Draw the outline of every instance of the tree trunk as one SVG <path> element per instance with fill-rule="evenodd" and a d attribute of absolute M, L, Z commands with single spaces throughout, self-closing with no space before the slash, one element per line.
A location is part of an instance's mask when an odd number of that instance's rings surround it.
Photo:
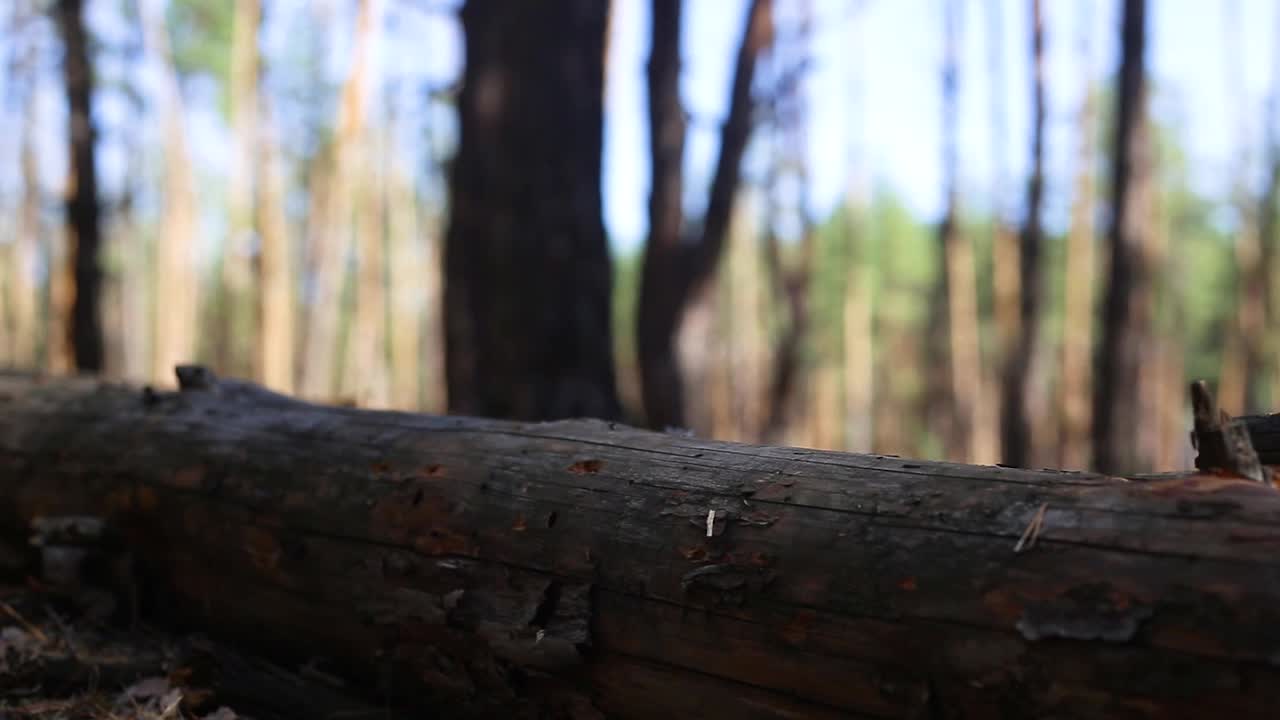
<path fill-rule="evenodd" d="M 648 426 L 658 428 L 685 426 L 682 376 L 676 354 L 676 337 L 687 306 L 699 295 L 719 259 L 727 235 L 740 176 L 740 168 L 753 125 L 754 104 L 751 95 L 757 60 L 772 41 L 772 0 L 752 0 L 736 60 L 728 114 L 722 128 L 719 154 L 697 243 L 684 241 L 680 206 L 682 175 L 679 170 L 684 140 L 684 121 L 678 98 L 680 3 L 669 0 L 654 0 L 653 47 L 649 68 L 651 153 L 654 172 L 650 202 L 650 237 L 646 247 L 637 318 L 637 342 L 643 399 Z"/>
<path fill-rule="evenodd" d="M 230 179 L 228 186 L 228 232 L 223 246 L 219 301 L 208 306 L 219 314 L 210 325 L 220 336 L 219 347 L 214 349 L 215 365 L 224 373 L 248 376 L 254 369 L 254 345 L 260 344 L 264 338 L 257 333 L 254 303 L 255 280 L 253 270 L 254 204 L 265 192 L 262 178 L 257 171 L 262 165 L 257 159 L 259 124 L 259 63 L 258 40 L 262 12 L 259 0 L 234 0 L 229 85 L 233 142 Z"/>
<path fill-rule="evenodd" d="M 1276 128 L 1280 119 L 1280 15 L 1277 15 L 1273 46 L 1271 88 L 1267 103 L 1265 140 L 1266 146 L 1266 182 L 1258 203 L 1257 217 L 1259 250 L 1258 273 L 1250 278 L 1249 295 L 1261 295 L 1263 331 L 1258 340 L 1257 352 L 1249 357 L 1246 372 L 1249 397 L 1253 399 L 1256 408 L 1280 406 L 1280 378 L 1275 375 L 1280 369 L 1280 351 L 1273 334 L 1265 331 L 1280 314 L 1277 304 L 1275 275 L 1277 250 L 1280 240 L 1277 236 L 1277 199 L 1280 194 L 1280 131 Z"/>
<path fill-rule="evenodd" d="M 421 356 L 425 311 L 436 311 L 435 290 L 437 284 L 436 253 L 432 252 L 439 239 L 433 227 L 429 228 L 420 222 L 418 200 L 413 174 L 401 159 L 389 155 L 385 161 L 388 166 L 388 229 L 390 264 L 388 281 L 390 308 L 390 377 L 393 404 L 396 409 L 417 410 L 423 407 L 423 376 L 426 364 Z"/>
<path fill-rule="evenodd" d="M 444 715 L 521 716 L 518 711 L 569 704 L 571 717 L 675 717 L 705 718 L 994 716 L 1035 717 L 1263 717 L 1280 702 L 1280 669 L 1275 666 L 1280 590 L 1267 530 L 1280 520 L 1280 494 L 1260 484 L 1216 475 L 1127 482 L 1089 474 L 1034 472 L 704 441 L 590 421 L 526 424 L 317 407 L 187 369 L 182 393 L 146 393 L 88 378 L 57 381 L 0 375 L 0 532 L 25 537 L 33 517 L 88 514 L 104 517 L 134 554 L 143 609 L 162 611 L 282 660 L 324 655 L 361 684 Z"/>
<path fill-rule="evenodd" d="M 1062 433 L 1059 442 L 1059 460 L 1055 467 L 1085 470 L 1090 460 L 1090 403 L 1092 380 L 1093 319 L 1095 304 L 1094 276 L 1096 272 L 1094 207 L 1095 189 L 1094 177 L 1096 118 L 1096 90 L 1088 85 L 1077 118 L 1078 150 L 1075 185 L 1067 241 L 1064 283 L 1063 340 L 1059 400 Z M 1078 37 L 1078 57 L 1085 68 L 1090 66 L 1092 32 L 1082 28 Z M 1086 11 L 1079 18 L 1091 17 Z"/>
<path fill-rule="evenodd" d="M 1017 338 L 1006 361 L 1002 403 L 1002 450 L 1005 464 L 1017 467 L 1026 467 L 1030 459 L 1033 442 L 1031 416 L 1027 404 L 1032 398 L 1032 367 L 1039 348 L 1040 310 L 1044 293 L 1042 278 L 1042 238 L 1041 213 L 1044 179 L 1043 175 L 1045 107 L 1044 31 L 1041 0 L 1031 0 L 1032 45 L 1031 52 L 1033 84 L 1031 171 L 1027 187 L 1027 210 L 1018 253 L 1021 287 Z"/>
<path fill-rule="evenodd" d="M 1008 86 L 1006 79 L 1005 33 L 1003 19 L 1006 3 L 988 1 L 985 5 L 988 19 L 988 58 L 991 87 L 991 147 L 993 155 L 992 208 L 992 257 L 993 311 L 997 333 L 997 356 L 1003 368 L 1015 353 L 1020 333 L 1020 297 L 1022 285 L 1018 238 L 1008 223 L 1008 151 L 1009 137 L 1007 115 Z"/>
<path fill-rule="evenodd" d="M 387 247 L 386 229 L 387 189 L 386 174 L 383 168 L 381 142 L 376 139 L 372 127 L 363 133 L 361 158 L 359 163 L 355 213 L 356 247 L 357 263 L 354 319 L 347 346 L 349 382 L 346 389 L 362 407 L 388 408 L 390 400 L 390 381 L 388 356 Z"/>
<path fill-rule="evenodd" d="M 990 462 L 995 451 L 992 430 L 984 421 L 986 400 L 979 344 L 975 271 L 972 247 L 959 226 L 959 194 L 957 129 L 958 123 L 958 70 L 960 42 L 960 6 L 957 0 L 947 0 L 945 7 L 944 53 L 942 73 L 944 179 L 946 202 L 945 214 L 938 231 L 941 267 L 934 293 L 938 301 L 931 316 L 930 340 L 933 368 L 931 372 L 932 384 L 927 412 L 944 442 L 947 457 L 956 460 Z M 936 310 L 945 307 L 945 313 Z"/>
<path fill-rule="evenodd" d="M 1146 468 L 1150 462 L 1131 441 L 1131 432 L 1139 425 L 1140 379 L 1142 355 L 1149 342 L 1152 309 L 1150 273 L 1145 258 L 1152 158 L 1149 125 L 1146 119 L 1147 93 L 1145 71 L 1146 0 L 1125 0 L 1121 33 L 1121 62 L 1117 93 L 1111 197 L 1110 272 L 1103 315 L 1103 330 L 1093 402 L 1093 439 L 1094 467 L 1107 472 L 1134 471 Z"/>
<path fill-rule="evenodd" d="M 866 83 L 871 71 L 867 61 L 865 4 L 857 4 L 852 17 L 847 59 L 852 77 L 849 87 L 849 105 L 854 116 L 851 127 L 850 175 L 844 201 L 844 228 L 849 246 L 849 266 L 846 273 L 841 311 L 842 337 L 843 449 L 869 453 L 875 445 L 875 416 L 877 396 L 882 394 L 875 384 L 876 363 L 875 356 L 876 341 L 873 287 L 876 281 L 876 240 L 873 223 L 869 220 L 872 210 L 869 194 L 871 172 L 866 120 L 870 111 L 866 106 Z"/>
<path fill-rule="evenodd" d="M 9 317 L 0 319 L 9 322 L 10 335 L 4 348 L 0 349 L 0 360 L 13 367 L 33 368 L 38 367 L 37 346 L 36 342 L 39 328 L 38 285 L 36 281 L 36 260 L 42 236 L 46 236 L 41 217 L 42 192 L 36 158 L 36 139 L 39 105 L 29 96 L 24 120 L 19 161 L 22 181 L 22 190 L 16 236 L 9 248 L 9 264 L 5 287 Z"/>
<path fill-rule="evenodd" d="M 807 136 L 808 110 L 804 95 L 804 83 L 811 61 L 812 6 L 807 0 L 801 0 L 790 10 L 797 27 L 788 35 L 786 43 L 775 42 L 770 60 L 775 81 L 770 100 L 777 146 L 765 190 L 772 213 L 784 212 L 799 222 L 800 234 L 793 262 L 785 259 L 774 221 L 766 223 L 764 230 L 767 264 L 774 290 L 783 308 L 780 336 L 775 338 L 764 426 L 758 436 L 765 442 L 780 443 L 794 409 L 798 387 L 805 381 L 804 350 L 808 340 L 810 324 L 810 298 L 816 248 L 816 229 L 809 213 L 810 174 L 807 159 Z M 792 197 L 778 189 L 787 185 L 781 181 L 789 173 L 798 189 L 792 207 L 786 207 L 780 198 Z"/>
<path fill-rule="evenodd" d="M 256 155 L 259 165 L 256 174 L 260 180 L 258 201 L 258 225 L 261 229 L 261 247 L 258 286 L 260 293 L 258 300 L 257 372 L 264 385 L 279 392 L 292 393 L 295 386 L 295 346 L 297 309 L 293 245 L 285 208 L 285 180 L 280 151 L 279 134 L 271 112 L 263 112 L 263 127 L 271 132 L 259 133 L 260 146 Z"/>
<path fill-rule="evenodd" d="M 365 133 L 366 109 L 371 81 L 372 48 L 380 28 L 374 21 L 377 0 L 360 0 L 352 62 L 343 87 L 333 139 L 323 162 L 313 177 L 312 208 L 312 291 L 307 308 L 305 351 L 303 357 L 301 388 L 307 398 L 330 399 L 337 388 L 339 365 L 334 359 L 343 357 L 339 337 L 341 321 L 347 314 L 343 301 L 343 291 L 346 281 L 356 195 L 358 190 L 361 153 L 360 142 Z"/>
<path fill-rule="evenodd" d="M 596 0 L 570 0 L 547 5 L 511 0 L 470 0 L 463 8 L 462 21 L 467 40 L 464 85 L 459 99 L 460 143 L 451 174 L 451 213 L 445 243 L 446 372 L 451 413 L 522 419 L 546 419 L 579 416 L 615 418 L 621 415 L 614 376 L 610 309 L 612 276 L 601 211 L 600 168 L 603 128 L 604 49 L 609 3 Z"/>
<path fill-rule="evenodd" d="M 157 242 L 153 312 L 156 329 L 154 337 L 151 375 L 153 382 L 162 383 L 170 381 L 170 369 L 176 364 L 192 361 L 197 350 L 197 294 L 198 276 L 193 248 L 200 246 L 198 212 L 193 173 L 187 143 L 183 103 L 178 78 L 173 66 L 163 7 L 158 0 L 147 0 L 142 3 L 141 16 L 147 46 L 161 65 L 161 121 L 163 128 L 163 152 L 164 202 L 160 233 Z"/>
<path fill-rule="evenodd" d="M 83 0 L 58 0 L 56 15 L 64 49 L 63 75 L 68 106 L 68 133 L 71 181 L 66 207 L 70 270 L 74 283 L 69 340 L 74 354 L 75 367 L 80 370 L 97 371 L 103 368 L 104 354 L 99 303 L 101 280 L 99 257 L 101 238 L 95 147 L 96 135 L 93 122 L 93 68 L 89 50 L 89 39 L 83 19 Z"/>

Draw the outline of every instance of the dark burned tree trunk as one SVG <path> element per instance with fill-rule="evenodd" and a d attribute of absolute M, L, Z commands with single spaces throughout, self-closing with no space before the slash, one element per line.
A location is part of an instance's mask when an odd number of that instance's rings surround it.
<path fill-rule="evenodd" d="M 520 419 L 546 419 L 580 416 L 614 418 L 620 415 L 613 365 L 610 304 L 612 279 L 601 208 L 604 56 L 609 3 L 596 0 L 531 3 L 520 0 L 468 0 L 461 13 L 466 40 L 466 69 L 459 104 L 461 143 L 451 171 L 451 212 L 445 247 L 446 370 L 449 408 L 453 413 Z"/>
<path fill-rule="evenodd" d="M 772 0 L 753 0 L 737 55 L 728 115 L 722 129 L 719 155 L 698 237 L 690 243 L 684 236 L 681 197 L 683 177 L 680 169 L 684 145 L 685 123 L 679 99 L 680 0 L 653 0 L 652 48 L 649 69 L 651 154 L 653 171 L 650 204 L 650 237 L 646 247 L 637 318 L 637 342 L 643 399 L 648 425 L 658 428 L 684 425 L 683 386 L 674 343 L 684 311 L 712 273 L 724 245 L 740 175 L 740 166 L 752 129 L 752 85 L 758 58 L 772 39 Z"/>
<path fill-rule="evenodd" d="M 683 426 L 683 382 L 674 347 L 676 333 L 684 300 L 675 296 L 675 273 L 686 271 L 673 267 L 682 249 L 684 227 L 683 198 L 683 160 L 687 123 L 680 96 L 682 0 L 654 0 L 651 4 L 651 49 L 647 72 L 648 85 L 651 180 L 649 203 L 649 237 L 646 245 L 637 313 L 637 342 L 644 412 L 650 427 Z"/>
<path fill-rule="evenodd" d="M 104 354 L 99 305 L 101 274 L 98 263 L 100 242 L 100 219 L 95 158 L 95 134 L 92 111 L 93 69 L 89 53 L 89 41 L 83 19 L 83 0 L 58 0 L 56 7 L 57 22 L 65 51 L 63 72 L 68 108 L 69 155 L 71 163 L 71 185 L 66 207 L 68 236 L 70 240 L 69 269 L 74 281 L 74 296 L 70 332 L 76 368 L 95 372 L 103 368 Z"/>
<path fill-rule="evenodd" d="M 429 708 L 432 716 L 619 718 L 1151 718 L 1268 717 L 1280 703 L 1280 581 L 1274 551 L 1280 492 L 1249 480 L 1204 475 L 1129 482 L 1091 474 L 1036 472 L 699 440 L 594 421 L 519 423 L 319 407 L 186 370 L 181 393 L 151 393 L 86 378 L 55 380 L 0 375 L 0 538 L 26 538 L 34 516 L 102 516 L 134 555 L 143 603 L 287 665 L 323 655 L 325 668 L 382 697 Z"/>
<path fill-rule="evenodd" d="M 1104 472 L 1133 471 L 1143 463 L 1131 434 L 1139 424 L 1140 363 L 1148 336 L 1150 312 L 1150 280 L 1144 257 L 1146 210 L 1144 193 L 1148 192 L 1151 155 L 1146 118 L 1145 37 L 1146 0 L 1124 0 L 1121 36 L 1122 59 L 1119 72 L 1111 180 L 1110 266 L 1103 318 L 1103 329 L 1094 394 L 1093 421 L 1094 467 Z"/>
<path fill-rule="evenodd" d="M 945 456 L 951 459 L 968 458 L 972 453 L 970 439 L 974 431 L 971 402 L 976 395 L 974 368 L 965 367 L 965 353 L 961 312 L 956 305 L 964 290 L 955 284 L 960 272 L 959 262 L 966 259 L 962 253 L 959 223 L 958 114 L 958 84 L 960 41 L 960 0 L 943 0 L 944 30 L 941 72 L 941 117 L 944 214 L 938 227 L 938 271 L 932 293 L 932 307 L 927 328 L 928 360 L 925 392 L 922 399 L 926 424 L 943 444 Z"/>
<path fill-rule="evenodd" d="M 1039 344 L 1040 310 L 1044 293 L 1042 263 L 1042 223 L 1044 136 L 1045 114 L 1044 32 L 1041 0 L 1031 0 L 1033 91 L 1032 166 L 1027 188 L 1026 218 L 1020 241 L 1019 264 L 1020 279 L 1019 332 L 1005 370 L 1002 403 L 1002 445 L 1005 464 L 1017 467 L 1025 467 L 1030 459 L 1032 437 L 1028 403 L 1034 394 L 1031 385 L 1032 362 Z"/>

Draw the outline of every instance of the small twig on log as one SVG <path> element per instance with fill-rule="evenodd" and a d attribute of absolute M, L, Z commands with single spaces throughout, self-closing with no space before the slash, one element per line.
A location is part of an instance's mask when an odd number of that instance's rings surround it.
<path fill-rule="evenodd" d="M 1016 554 L 1033 547 L 1041 531 L 1043 525 L 1043 521 L 1047 508 L 1047 503 L 1042 503 L 1013 549 Z"/>
<path fill-rule="evenodd" d="M 1264 484 L 1272 485 L 1270 471 L 1262 465 L 1253 447 L 1246 424 L 1215 408 L 1216 404 L 1204 381 L 1198 380 L 1190 385 L 1194 424 L 1191 439 L 1193 447 L 1199 451 L 1194 465 L 1201 471 L 1212 471 L 1227 472 Z"/>

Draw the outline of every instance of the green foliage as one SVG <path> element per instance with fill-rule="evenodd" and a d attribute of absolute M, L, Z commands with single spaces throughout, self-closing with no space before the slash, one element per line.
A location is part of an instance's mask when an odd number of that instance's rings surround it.
<path fill-rule="evenodd" d="M 181 77 L 208 76 L 219 86 L 220 109 L 226 114 L 229 109 L 229 86 L 233 20 L 235 3 L 229 0 L 171 0 L 168 7 L 167 25 L 171 36 L 170 41 L 176 70 Z"/>
<path fill-rule="evenodd" d="M 619 364 L 633 362 L 636 354 L 635 339 L 636 319 L 643 254 L 642 248 L 628 251 L 615 250 L 613 260 L 613 299 L 612 306 L 615 355 Z"/>

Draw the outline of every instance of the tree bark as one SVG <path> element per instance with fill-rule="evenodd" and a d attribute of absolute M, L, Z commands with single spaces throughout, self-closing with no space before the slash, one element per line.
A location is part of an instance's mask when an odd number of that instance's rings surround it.
<path fill-rule="evenodd" d="M 1007 99 L 1009 95 L 1007 81 L 1003 14 L 1007 5 L 999 2 L 985 3 L 987 18 L 989 76 L 991 85 L 991 120 L 990 124 L 993 173 L 991 188 L 992 206 L 992 278 L 993 312 L 997 333 L 999 362 L 1006 364 L 1015 351 L 1020 332 L 1020 295 L 1022 287 L 1018 237 L 1011 227 L 1008 218 L 1008 155 L 1009 135 L 1007 117 Z"/>
<path fill-rule="evenodd" d="M 357 262 L 354 321 L 347 342 L 347 381 L 344 394 L 349 392 L 362 407 L 389 408 L 391 386 L 390 366 L 388 354 L 388 278 L 386 224 L 387 208 L 387 182 L 382 160 L 384 152 L 372 129 L 367 128 L 360 142 L 363 148 L 357 171 L 359 180 L 355 203 L 356 256 Z"/>
<path fill-rule="evenodd" d="M 258 225 L 261 229 L 261 249 L 258 276 L 258 333 L 256 369 L 263 384 L 277 392 L 292 393 L 295 385 L 295 344 L 298 310 L 295 275 L 294 248 L 286 213 L 286 182 L 280 150 L 278 126 L 268 106 L 264 111 L 257 156 L 259 180 Z"/>
<path fill-rule="evenodd" d="M 315 399 L 330 399 L 337 390 L 339 365 L 334 359 L 343 357 L 339 336 L 341 322 L 348 314 L 342 298 L 347 275 L 348 254 L 352 243 L 352 223 L 359 182 L 360 140 L 365 136 L 366 108 L 370 91 L 372 54 L 380 29 L 375 20 L 377 0 L 360 0 L 352 62 L 343 86 L 333 138 L 322 164 L 314 175 L 311 200 L 312 232 L 312 291 L 307 308 L 305 350 L 302 369 L 301 386 L 304 396 Z"/>
<path fill-rule="evenodd" d="M 36 280 L 36 264 L 41 238 L 45 234 L 41 216 L 42 192 L 37 164 L 36 147 L 38 105 L 31 94 L 28 98 L 23 128 L 19 162 L 22 181 L 22 187 L 17 234 L 9 248 L 9 263 L 6 286 L 8 317 L 0 319 L 9 321 L 10 334 L 4 348 L 0 350 L 0 358 L 12 367 L 34 368 L 38 366 L 37 339 L 39 328 L 39 286 Z M 36 69 L 31 68 L 32 78 Z"/>
<path fill-rule="evenodd" d="M 935 309 L 946 308 L 931 314 L 929 337 L 932 365 L 926 413 L 944 444 L 947 457 L 954 460 L 994 462 L 998 433 L 985 422 L 987 398 L 979 344 L 975 270 L 972 246 L 959 225 L 958 87 L 961 5 L 957 0 L 947 0 L 944 4 L 944 54 L 942 66 L 942 111 L 945 214 L 938 228 L 940 268 L 935 291 Z"/>
<path fill-rule="evenodd" d="M 170 381 L 170 368 L 176 364 L 192 361 L 197 351 L 198 279 L 194 249 L 200 246 L 198 208 L 194 185 L 195 179 L 188 147 L 185 114 L 179 81 L 173 65 L 163 6 L 158 0 L 144 0 L 141 5 L 141 18 L 146 45 L 160 63 L 160 98 L 164 153 L 163 164 L 164 202 L 160 233 L 157 239 L 153 309 L 156 329 L 153 338 L 152 380 L 158 383 Z"/>
<path fill-rule="evenodd" d="M 1280 119 L 1280 41 L 1280 19 L 1279 14 L 1274 32 L 1271 86 L 1267 103 L 1265 140 L 1266 146 L 1266 182 L 1258 202 L 1258 240 L 1260 248 L 1259 272 L 1249 279 L 1248 294 L 1261 296 L 1262 315 L 1261 322 L 1264 329 L 1272 327 L 1272 322 L 1280 313 L 1277 301 L 1275 276 L 1277 250 L 1280 240 L 1277 236 L 1277 201 L 1280 194 L 1280 131 L 1276 128 Z M 1258 340 L 1257 352 L 1249 357 L 1246 372 L 1249 397 L 1254 399 L 1255 407 L 1280 407 L 1280 377 L 1275 376 L 1280 369 L 1280 349 L 1273 338 L 1264 333 Z"/>
<path fill-rule="evenodd" d="M 603 126 L 604 49 L 609 3 L 596 0 L 575 0 L 546 4 L 507 0 L 470 0 L 461 11 L 467 43 L 464 83 L 459 99 L 460 143 L 451 171 L 451 212 L 445 242 L 446 375 L 451 413 L 520 419 L 548 419 L 575 416 L 615 418 L 620 415 L 612 356 L 611 305 L 612 274 L 602 217 L 600 187 Z"/>
<path fill-rule="evenodd" d="M 59 0 L 56 7 L 57 22 L 64 47 L 63 75 L 68 106 L 68 132 L 71 180 L 66 208 L 70 271 L 74 281 L 69 341 L 73 349 L 75 366 L 78 370 L 97 371 L 103 368 L 104 352 L 99 302 L 102 278 L 99 262 L 101 235 L 96 163 L 92 100 L 94 78 L 88 37 L 83 18 L 83 0 Z"/>
<path fill-rule="evenodd" d="M 1067 242 L 1064 284 L 1063 337 L 1059 403 L 1062 433 L 1059 442 L 1059 460 L 1055 467 L 1071 469 L 1086 469 L 1090 460 L 1090 410 L 1092 379 L 1093 318 L 1095 310 L 1095 193 L 1094 164 L 1096 160 L 1096 89 L 1088 85 L 1077 116 L 1078 147 L 1075 183 Z M 1090 68 L 1092 32 L 1086 28 L 1078 31 L 1077 54 L 1082 67 Z M 1092 17 L 1089 11 L 1082 11 L 1078 18 Z M 1083 29 L 1088 22 L 1078 21 Z"/>
<path fill-rule="evenodd" d="M 637 342 L 643 399 L 648 426 L 658 428 L 685 426 L 682 376 L 676 353 L 676 336 L 686 308 L 701 291 L 715 267 L 725 243 L 740 176 L 740 166 L 753 126 L 752 86 L 758 58 L 772 42 L 772 0 L 752 0 L 737 56 L 728 113 L 722 128 L 720 149 L 706 208 L 696 242 L 686 242 L 680 205 L 682 181 L 681 166 L 685 124 L 678 96 L 680 3 L 672 0 L 654 0 L 653 47 L 649 68 L 651 143 L 653 177 L 650 204 L 650 237 L 646 247 L 637 320 Z"/>
<path fill-rule="evenodd" d="M 1147 93 L 1145 69 L 1146 0 L 1125 0 L 1120 40 L 1122 57 L 1119 72 L 1111 180 L 1110 271 L 1107 287 L 1093 405 L 1093 437 L 1094 467 L 1105 472 L 1142 470 L 1149 462 L 1128 439 L 1139 422 L 1139 393 L 1142 352 L 1149 341 L 1151 278 L 1144 256 L 1152 153 L 1146 116 Z"/>
<path fill-rule="evenodd" d="M 803 354 L 810 330 L 810 298 L 816 248 L 816 229 L 808 209 L 811 179 L 807 159 L 808 146 L 807 139 L 808 108 L 804 95 L 804 80 L 811 64 L 812 4 L 802 0 L 792 8 L 792 21 L 797 24 L 784 43 L 775 41 L 770 60 L 775 79 L 769 100 L 776 145 L 765 192 L 771 215 L 787 214 L 799 221 L 800 235 L 792 262 L 786 260 L 774 222 L 767 221 L 764 229 L 766 264 L 775 293 L 783 308 L 781 333 L 775 338 L 764 423 L 759 434 L 762 441 L 774 444 L 779 443 L 795 410 L 795 399 L 805 371 Z M 787 208 L 778 189 L 786 174 L 791 175 L 799 191 L 792 207 Z"/>
<path fill-rule="evenodd" d="M 228 233 L 223 244 L 219 302 L 209 304 L 219 314 L 210 325 L 222 337 L 213 354 L 220 371 L 240 376 L 255 372 L 254 347 L 265 339 L 258 331 L 254 307 L 255 278 L 253 272 L 255 200 L 261 201 L 265 191 L 258 154 L 260 150 L 259 86 L 260 64 L 258 40 L 263 11 L 259 0 L 234 0 L 230 57 L 230 96 L 233 143 L 227 203 Z M 259 236 L 264 235 L 262 226 L 258 226 Z M 264 376 L 255 374 L 256 379 L 265 380 Z"/>
<path fill-rule="evenodd" d="M 1044 30 L 1041 0 L 1031 0 L 1032 45 L 1031 50 L 1033 94 L 1032 111 L 1031 171 L 1027 186 L 1027 214 L 1020 241 L 1019 258 L 1020 294 L 1018 332 L 1006 365 L 1002 398 L 1002 449 L 1005 464 L 1025 468 L 1032 457 L 1032 423 L 1028 405 L 1032 392 L 1032 365 L 1039 346 L 1040 310 L 1044 294 L 1042 263 L 1042 222 L 1044 138 L 1045 114 Z"/>
<path fill-rule="evenodd" d="M 1133 483 L 1091 474 L 1035 472 L 704 441 L 590 420 L 529 424 L 318 407 L 187 369 L 181 392 L 159 394 L 93 380 L 0 375 L 0 532 L 23 536 L 35 516 L 90 514 L 105 517 L 135 555 L 143 610 L 161 610 L 280 660 L 326 655 L 338 670 L 393 697 L 431 707 L 439 715 L 508 716 L 557 704 L 571 717 L 591 717 L 592 707 L 613 717 L 1143 717 L 1264 716 L 1280 702 L 1280 670 L 1273 661 L 1280 643 L 1280 578 L 1274 572 L 1273 528 L 1280 519 L 1280 493 L 1260 484 L 1221 476 L 1168 477 Z"/>

